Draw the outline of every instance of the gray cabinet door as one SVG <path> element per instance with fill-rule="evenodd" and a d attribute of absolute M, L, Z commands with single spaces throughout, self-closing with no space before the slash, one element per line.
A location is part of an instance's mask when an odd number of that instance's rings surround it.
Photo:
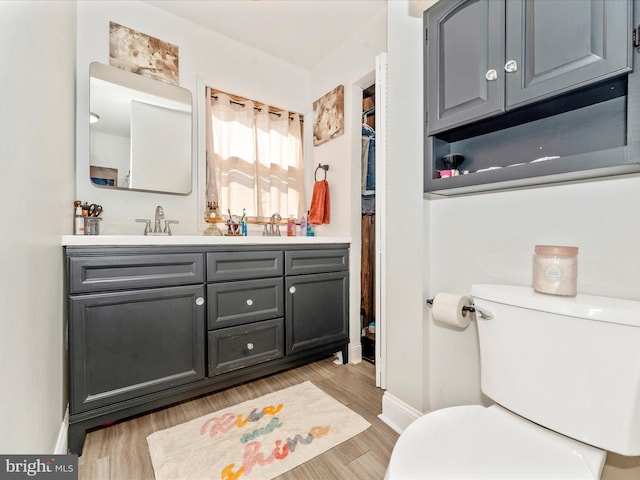
<path fill-rule="evenodd" d="M 348 342 L 348 272 L 330 272 L 286 277 L 286 350 L 288 354 L 340 341 Z"/>
<path fill-rule="evenodd" d="M 85 295 L 69 298 L 70 318 L 69 330 L 70 338 L 70 412 L 74 414 L 202 379 L 205 375 L 205 306 L 196 301 L 200 297 L 204 298 L 204 287 L 199 285 Z"/>
<path fill-rule="evenodd" d="M 631 69 L 632 64 L 630 39 L 632 2 L 623 0 L 558 1 L 535 0 L 506 0 L 506 61 L 516 61 L 517 70 L 506 74 L 506 99 L 507 108 L 521 105 L 617 75 Z"/>
<path fill-rule="evenodd" d="M 457 0 L 439 2 L 425 13 L 425 23 L 427 30 L 426 58 L 424 63 L 426 84 L 427 133 L 431 134 L 479 119 L 498 114 L 504 110 L 504 15 L 504 2 L 495 0 Z M 486 80 L 489 70 L 496 70 L 496 79 Z"/>

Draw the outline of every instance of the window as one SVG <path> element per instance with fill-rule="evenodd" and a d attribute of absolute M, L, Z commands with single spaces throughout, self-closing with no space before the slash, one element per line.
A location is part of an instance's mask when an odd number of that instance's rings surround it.
<path fill-rule="evenodd" d="M 298 216 L 305 211 L 304 202 L 302 123 L 300 114 L 277 110 L 256 102 L 207 88 L 207 97 L 210 101 L 207 117 L 207 202 L 217 202 L 221 213 L 241 214 L 245 208 L 248 216 L 259 220 L 267 220 L 273 213 Z"/>

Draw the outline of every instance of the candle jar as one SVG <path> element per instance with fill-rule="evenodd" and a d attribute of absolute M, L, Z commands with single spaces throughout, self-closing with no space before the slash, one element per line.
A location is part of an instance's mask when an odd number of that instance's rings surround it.
<path fill-rule="evenodd" d="M 566 246 L 535 245 L 534 272 L 534 290 L 541 293 L 565 296 L 576 296 L 577 292 L 577 262 L 578 248 Z"/>

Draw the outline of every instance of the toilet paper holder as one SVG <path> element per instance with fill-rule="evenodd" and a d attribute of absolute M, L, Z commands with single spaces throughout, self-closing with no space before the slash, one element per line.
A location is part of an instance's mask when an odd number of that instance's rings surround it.
<path fill-rule="evenodd" d="M 473 305 L 466 305 L 462 307 L 462 310 L 471 313 L 478 313 L 481 318 L 488 320 L 492 319 L 493 315 L 485 310 L 479 309 Z M 433 306 L 434 298 L 425 300 L 428 306 Z"/>

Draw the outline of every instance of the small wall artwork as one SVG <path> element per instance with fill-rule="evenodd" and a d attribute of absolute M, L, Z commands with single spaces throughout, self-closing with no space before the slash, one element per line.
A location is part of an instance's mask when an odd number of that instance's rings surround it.
<path fill-rule="evenodd" d="M 177 46 L 110 21 L 109 51 L 110 55 L 110 65 L 132 72 L 178 86 L 179 76 L 178 62 L 179 58 Z"/>
<path fill-rule="evenodd" d="M 314 146 L 320 145 L 344 133 L 344 86 L 340 85 L 313 103 L 314 118 L 313 129 L 313 140 Z"/>

